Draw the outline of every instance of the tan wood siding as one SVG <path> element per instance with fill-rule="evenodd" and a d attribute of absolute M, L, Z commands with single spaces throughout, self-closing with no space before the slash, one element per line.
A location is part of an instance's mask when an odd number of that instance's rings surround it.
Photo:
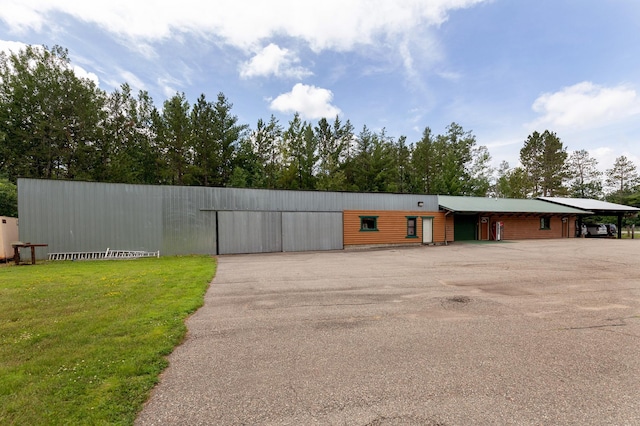
<path fill-rule="evenodd" d="M 433 217 L 433 243 L 444 243 L 444 225 L 445 221 L 443 212 L 407 211 L 395 211 L 353 210 L 344 212 L 344 245 L 402 244 L 422 244 L 422 217 Z M 377 217 L 377 231 L 361 231 L 361 216 Z M 407 217 L 416 217 L 416 238 L 407 237 Z M 453 226 L 446 232 L 453 234 Z"/>
<path fill-rule="evenodd" d="M 454 241 L 454 217 L 451 215 L 446 215 L 448 216 L 443 216 L 443 221 L 444 223 L 446 217 L 446 240 L 445 241 L 450 242 Z M 445 237 L 444 235 L 442 237 L 444 242 Z M 442 228 L 442 224 L 439 228 L 440 229 Z"/>

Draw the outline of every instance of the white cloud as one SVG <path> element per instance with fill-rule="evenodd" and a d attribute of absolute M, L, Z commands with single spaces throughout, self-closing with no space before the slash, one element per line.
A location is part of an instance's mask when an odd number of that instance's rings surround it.
<path fill-rule="evenodd" d="M 17 53 L 21 50 L 27 47 L 27 45 L 26 44 L 21 42 L 11 41 L 0 40 L 0 51 L 4 52 L 8 54 L 13 53 Z"/>
<path fill-rule="evenodd" d="M 27 47 L 27 44 L 20 42 L 0 40 L 0 51 L 4 52 L 8 54 L 16 54 Z M 80 78 L 92 80 L 98 86 L 100 82 L 98 76 L 94 73 L 88 71 L 84 68 L 74 64 L 71 68 L 76 76 Z M 37 50 L 42 48 L 38 46 L 34 46 Z"/>
<path fill-rule="evenodd" d="M 312 74 L 309 70 L 296 65 L 300 60 L 294 53 L 285 48 L 281 48 L 275 44 L 272 43 L 265 47 L 252 58 L 248 61 L 242 64 L 240 70 L 240 74 L 241 78 L 264 77 L 270 76 L 301 79 Z"/>
<path fill-rule="evenodd" d="M 31 30 L 39 31 L 45 22 L 45 18 L 42 13 L 43 11 L 39 2 L 31 2 L 19 0 L 4 0 L 0 9 L 0 19 L 4 20 L 13 32 L 18 33 L 22 33 Z"/>
<path fill-rule="evenodd" d="M 331 118 L 341 113 L 339 108 L 331 104 L 333 94 L 330 90 L 313 86 L 297 83 L 290 92 L 286 93 L 280 95 L 271 102 L 270 108 L 277 111 L 285 113 L 293 113 L 298 112 L 304 119 L 310 119 Z"/>
<path fill-rule="evenodd" d="M 178 2 L 168 0 L 144 1 L 121 0 L 80 2 L 64 0 L 3 0 L 0 17 L 13 32 L 23 32 L 29 29 L 38 31 L 47 26 L 55 25 L 56 20 L 51 17 L 54 12 L 63 13 L 85 22 L 96 24 L 109 32 L 130 40 L 160 40 L 186 33 L 217 36 L 227 44 L 249 51 L 271 36 L 287 36 L 305 41 L 315 52 L 327 49 L 349 51 L 361 44 L 370 44 L 379 37 L 393 39 L 400 35 L 409 36 L 419 33 L 424 27 L 441 25 L 446 20 L 450 11 L 492 0 L 342 0 L 326 0 L 319 2 L 305 2 L 297 0 L 236 0 L 232 2 L 216 2 L 200 0 L 185 0 Z"/>
<path fill-rule="evenodd" d="M 600 147 L 595 149 L 589 150 L 590 157 L 596 159 L 598 163 L 598 169 L 604 172 L 608 169 L 612 168 L 616 157 L 620 155 L 611 148 L 609 147 Z"/>
<path fill-rule="evenodd" d="M 133 90 L 135 92 L 142 90 L 146 90 L 146 86 L 143 80 L 133 73 L 129 71 L 125 70 L 120 70 L 119 75 L 122 81 L 126 82 Z"/>
<path fill-rule="evenodd" d="M 440 77 L 445 80 L 456 82 L 463 78 L 463 74 L 459 72 L 452 71 L 446 70 L 442 70 L 444 71 L 438 71 L 436 74 Z"/>
<path fill-rule="evenodd" d="M 604 173 L 609 169 L 613 168 L 616 159 L 622 156 L 624 156 L 634 164 L 639 165 L 640 163 L 640 156 L 634 153 L 628 151 L 610 147 L 599 147 L 594 149 L 588 150 L 591 157 L 596 159 L 598 162 L 598 169 Z"/>
<path fill-rule="evenodd" d="M 640 99 L 636 91 L 631 87 L 624 85 L 612 87 L 604 87 L 588 82 L 583 82 L 567 87 L 555 93 L 546 93 L 537 98 L 531 108 L 542 116 L 530 124 L 532 128 L 540 128 L 545 127 L 555 129 L 595 128 L 622 121 L 630 117 L 640 114 Z"/>
<path fill-rule="evenodd" d="M 98 86 L 100 82 L 98 76 L 94 73 L 86 71 L 85 69 L 79 66 L 75 65 L 72 67 L 75 75 L 80 78 L 92 80 Z"/>
<path fill-rule="evenodd" d="M 179 89 L 175 87 L 183 85 L 179 80 L 168 75 L 165 76 L 158 78 L 157 81 L 158 86 L 160 87 L 165 97 L 168 99 L 179 93 Z"/>

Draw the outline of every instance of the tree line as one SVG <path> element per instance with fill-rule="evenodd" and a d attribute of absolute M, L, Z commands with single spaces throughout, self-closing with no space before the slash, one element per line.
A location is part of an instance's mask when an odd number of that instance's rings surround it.
<path fill-rule="evenodd" d="M 486 146 L 478 145 L 475 135 L 453 122 L 439 135 L 426 126 L 420 140 L 409 142 L 405 136 L 394 138 L 383 129 L 376 131 L 364 126 L 357 131 L 349 120 L 323 118 L 314 123 L 304 120 L 296 113 L 288 123 L 282 123 L 272 115 L 267 121 L 259 119 L 254 128 L 242 123 L 232 111 L 233 105 L 222 92 L 210 101 L 203 93 L 192 105 L 183 93 L 176 93 L 158 108 L 146 90 L 134 94 L 127 83 L 110 93 L 100 89 L 92 80 L 80 77 L 74 72 L 66 49 L 29 46 L 18 52 L 0 53 L 0 201 L 19 177 L 147 184 L 190 185 L 312 190 L 411 193 L 522 198 L 537 196 L 617 197 L 617 201 L 635 201 L 639 182 L 635 165 L 623 156 L 604 177 L 598 170 L 596 160 L 583 150 L 568 154 L 558 135 L 547 130 L 529 135 L 520 152 L 520 166 L 512 168 L 504 161 L 496 171 L 491 166 L 491 156 Z"/>

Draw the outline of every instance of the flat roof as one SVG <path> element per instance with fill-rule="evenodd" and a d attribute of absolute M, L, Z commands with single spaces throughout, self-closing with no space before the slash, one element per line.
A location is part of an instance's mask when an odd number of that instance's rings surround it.
<path fill-rule="evenodd" d="M 593 199 L 579 198 L 549 197 L 538 197 L 539 200 L 566 206 L 601 213 L 599 212 L 622 213 L 627 213 L 640 212 L 639 208 L 613 203 Z"/>
<path fill-rule="evenodd" d="M 438 202 L 440 207 L 450 211 L 462 213 L 483 212 L 506 213 L 530 213 L 553 214 L 583 214 L 592 212 L 576 208 L 535 199 L 521 199 L 499 198 L 456 196 L 442 196 L 438 195 Z"/>

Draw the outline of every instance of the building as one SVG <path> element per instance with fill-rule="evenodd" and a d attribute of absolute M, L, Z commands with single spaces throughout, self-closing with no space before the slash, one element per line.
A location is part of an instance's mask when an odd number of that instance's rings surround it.
<path fill-rule="evenodd" d="M 439 196 L 439 205 L 441 209 L 450 213 L 454 219 L 454 241 L 473 240 L 510 240 L 527 239 L 570 238 L 575 237 L 576 224 L 583 215 L 591 214 L 590 211 L 559 204 L 551 203 L 537 199 L 513 199 L 495 198 Z"/>
<path fill-rule="evenodd" d="M 376 212 L 378 230 L 363 230 L 361 235 L 387 234 L 388 222 L 384 212 L 411 212 L 416 215 L 439 216 L 437 195 L 382 194 L 225 188 L 160 186 L 29 179 L 18 179 L 18 206 L 20 221 L 20 238 L 24 241 L 47 243 L 49 252 L 98 251 L 108 248 L 133 250 L 160 251 L 162 255 L 193 254 L 223 254 L 292 251 L 336 250 L 345 248 L 343 217 L 351 218 L 352 212 Z M 351 240 L 347 237 L 347 244 L 368 244 L 367 240 Z M 363 220 L 359 227 L 368 226 L 371 221 Z"/>
<path fill-rule="evenodd" d="M 18 204 L 21 240 L 48 244 L 48 252 L 86 252 L 110 249 L 127 250 L 160 251 L 162 255 L 199 254 L 221 254 L 331 250 L 375 245 L 424 244 L 443 244 L 464 240 L 522 239 L 533 238 L 570 238 L 575 236 L 575 225 L 581 216 L 591 214 L 588 210 L 542 200 L 524 200 L 406 194 L 361 193 L 142 185 L 31 179 L 18 179 Z"/>
<path fill-rule="evenodd" d="M 626 215 L 634 215 L 640 212 L 640 209 L 634 207 L 607 202 L 598 200 L 579 198 L 544 197 L 538 197 L 538 199 L 548 202 L 556 204 L 589 211 L 596 215 L 607 216 L 615 216 L 617 219 L 617 238 L 621 238 L 622 226 L 622 218 Z"/>

